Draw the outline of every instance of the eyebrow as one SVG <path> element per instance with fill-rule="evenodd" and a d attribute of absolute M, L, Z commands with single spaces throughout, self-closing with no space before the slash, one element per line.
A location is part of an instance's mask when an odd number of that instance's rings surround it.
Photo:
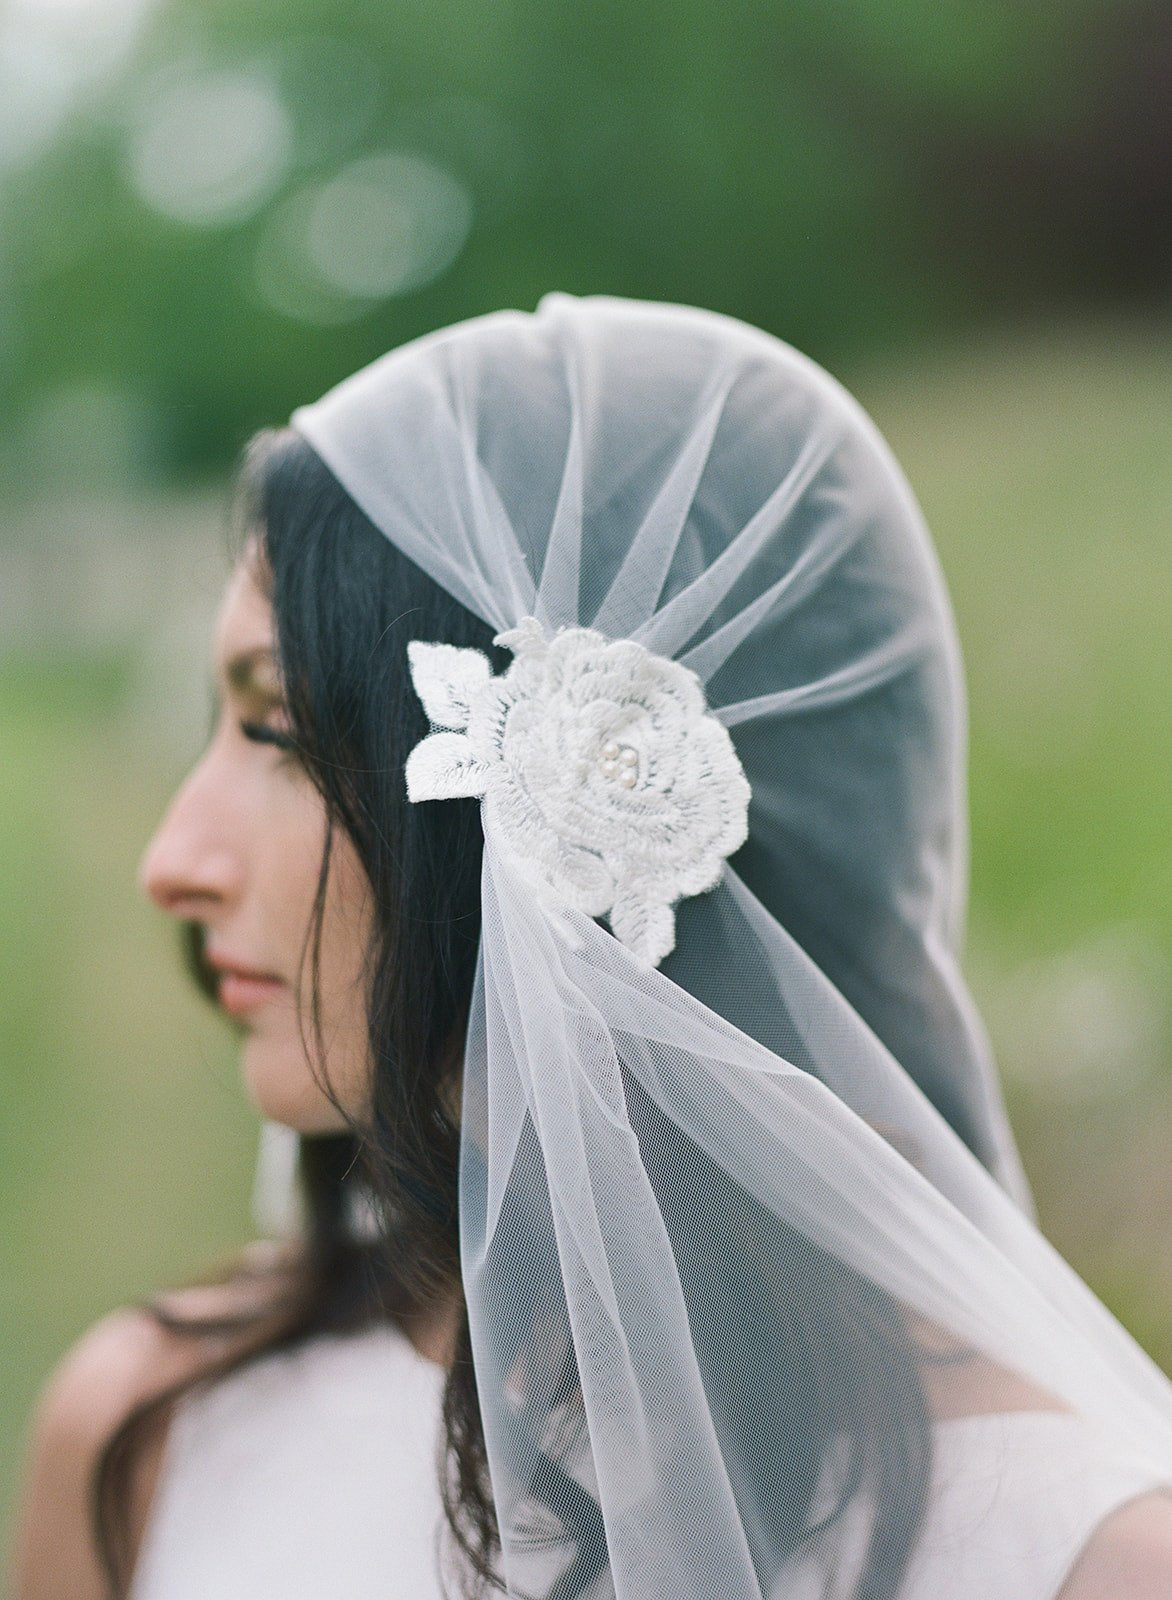
<path fill-rule="evenodd" d="M 273 650 L 266 646 L 259 646 L 230 657 L 224 667 L 224 678 L 231 689 L 240 694 L 259 694 L 275 699 L 280 698 L 280 689 Z"/>

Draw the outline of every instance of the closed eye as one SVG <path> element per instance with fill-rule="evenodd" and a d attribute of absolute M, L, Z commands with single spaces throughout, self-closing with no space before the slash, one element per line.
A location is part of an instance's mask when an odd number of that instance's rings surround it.
<path fill-rule="evenodd" d="M 246 721 L 241 721 L 239 725 L 241 732 L 245 738 L 255 743 L 272 745 L 283 751 L 294 753 L 298 747 L 291 735 L 268 724 Z"/>

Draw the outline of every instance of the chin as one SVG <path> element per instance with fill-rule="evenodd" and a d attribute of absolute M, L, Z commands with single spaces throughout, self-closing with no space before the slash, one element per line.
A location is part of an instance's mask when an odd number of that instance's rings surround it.
<path fill-rule="evenodd" d="M 298 1050 L 296 1062 L 290 1060 L 291 1050 L 275 1050 L 267 1041 L 252 1037 L 245 1043 L 242 1055 L 242 1074 L 248 1098 L 265 1119 L 288 1127 L 301 1134 L 314 1135 L 347 1131 L 348 1123 L 315 1081 L 311 1069 Z"/>

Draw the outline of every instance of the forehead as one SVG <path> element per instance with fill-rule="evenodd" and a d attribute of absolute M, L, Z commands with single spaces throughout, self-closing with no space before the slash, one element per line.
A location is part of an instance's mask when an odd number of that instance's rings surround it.
<path fill-rule="evenodd" d="M 215 660 L 218 667 L 244 651 L 272 650 L 272 605 L 246 562 L 241 562 L 227 582 L 216 622 Z"/>

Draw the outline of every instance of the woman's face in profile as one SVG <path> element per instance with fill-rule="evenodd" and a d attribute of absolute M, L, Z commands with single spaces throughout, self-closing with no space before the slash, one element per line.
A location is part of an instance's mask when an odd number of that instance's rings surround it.
<path fill-rule="evenodd" d="M 214 655 L 217 714 L 210 744 L 177 793 L 146 851 L 139 878 L 147 895 L 164 910 L 203 929 L 206 961 L 216 975 L 219 1002 L 243 1027 L 242 1067 L 249 1096 L 265 1116 L 307 1134 L 342 1129 L 346 1122 L 317 1080 L 324 1077 L 313 1022 L 310 930 L 326 831 L 325 804 L 284 738 L 288 722 L 275 659 L 273 610 L 246 559 L 229 580 L 217 621 Z M 369 1077 L 363 963 L 371 928 L 370 887 L 348 835 L 335 829 L 321 933 L 319 981 L 320 1040 L 328 1056 L 330 1089 L 350 1114 L 362 1116 Z"/>

